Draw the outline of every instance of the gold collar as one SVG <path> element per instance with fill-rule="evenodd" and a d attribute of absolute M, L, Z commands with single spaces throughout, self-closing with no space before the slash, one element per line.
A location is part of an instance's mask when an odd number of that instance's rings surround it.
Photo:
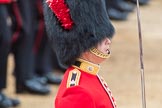
<path fill-rule="evenodd" d="M 100 66 L 96 64 L 92 63 L 82 59 L 77 59 L 77 60 L 74 65 L 71 65 L 74 67 L 81 70 L 90 74 L 95 75 L 97 74 L 100 68 Z"/>

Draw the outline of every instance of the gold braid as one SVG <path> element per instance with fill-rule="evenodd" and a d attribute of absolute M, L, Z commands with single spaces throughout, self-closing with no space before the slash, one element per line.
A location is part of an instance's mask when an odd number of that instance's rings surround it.
<path fill-rule="evenodd" d="M 92 53 L 98 57 L 103 58 L 109 58 L 110 57 L 110 53 L 106 54 L 102 53 L 102 52 L 95 48 L 91 48 L 90 51 Z"/>

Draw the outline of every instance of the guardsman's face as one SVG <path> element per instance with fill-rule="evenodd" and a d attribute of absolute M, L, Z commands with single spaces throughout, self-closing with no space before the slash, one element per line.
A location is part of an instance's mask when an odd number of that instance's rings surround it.
<path fill-rule="evenodd" d="M 83 53 L 80 58 L 84 59 L 93 63 L 98 64 L 99 64 L 105 60 L 105 58 L 100 58 L 102 57 L 97 56 L 89 51 L 87 51 Z M 110 48 L 111 40 L 109 38 L 105 38 L 102 42 L 101 40 L 101 44 L 100 42 L 96 47 L 97 50 L 104 54 L 110 54 Z"/>

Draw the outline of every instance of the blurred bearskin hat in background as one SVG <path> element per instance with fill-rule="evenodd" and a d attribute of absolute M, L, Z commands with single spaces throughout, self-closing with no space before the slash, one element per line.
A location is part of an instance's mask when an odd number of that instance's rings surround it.
<path fill-rule="evenodd" d="M 44 14 L 46 26 L 47 31 L 49 39 L 56 54 L 58 58 L 63 65 L 68 66 L 74 63 L 76 59 L 77 58 L 84 52 L 95 46 L 105 38 L 105 37 L 112 38 L 112 37 L 114 33 L 114 28 L 112 24 L 111 23 L 106 10 L 105 0 L 46 0 L 44 4 Z"/>

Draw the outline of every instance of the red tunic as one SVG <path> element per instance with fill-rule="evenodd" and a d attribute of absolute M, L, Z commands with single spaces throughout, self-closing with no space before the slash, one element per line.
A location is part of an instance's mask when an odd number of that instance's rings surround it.
<path fill-rule="evenodd" d="M 116 106 L 114 99 L 112 96 L 111 92 L 108 88 L 106 84 L 103 79 L 99 77 L 97 73 L 99 69 L 99 66 L 85 61 L 83 60 L 79 60 L 80 64 L 80 66 L 73 66 L 67 69 L 67 71 L 65 72 L 63 80 L 59 88 L 55 101 L 55 108 L 115 108 Z"/>
<path fill-rule="evenodd" d="M 0 0 L 0 4 L 9 3 L 11 3 L 11 0 Z"/>

